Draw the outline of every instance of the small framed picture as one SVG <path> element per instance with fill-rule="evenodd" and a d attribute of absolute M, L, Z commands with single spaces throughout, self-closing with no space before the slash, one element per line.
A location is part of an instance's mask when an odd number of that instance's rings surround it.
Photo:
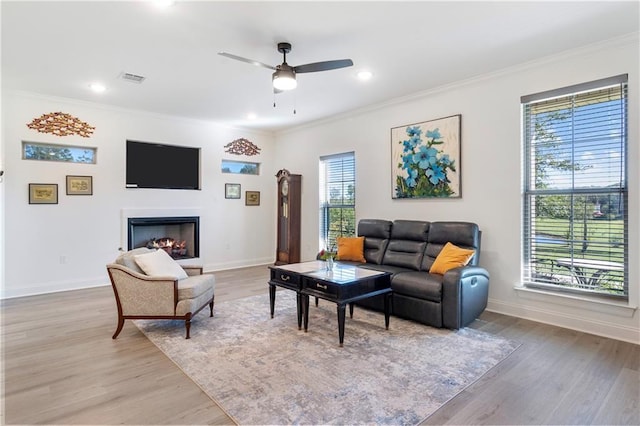
<path fill-rule="evenodd" d="M 52 184 L 30 183 L 29 186 L 29 204 L 58 204 L 58 184 Z"/>
<path fill-rule="evenodd" d="M 92 195 L 92 176 L 76 176 L 66 175 L 66 195 Z"/>
<path fill-rule="evenodd" d="M 225 198 L 228 199 L 240 199 L 241 197 L 241 186 L 240 184 L 230 183 L 226 183 L 225 186 Z"/>
<path fill-rule="evenodd" d="M 260 192 L 258 191 L 246 191 L 245 194 L 245 205 L 250 206 L 259 206 L 260 204 Z"/>

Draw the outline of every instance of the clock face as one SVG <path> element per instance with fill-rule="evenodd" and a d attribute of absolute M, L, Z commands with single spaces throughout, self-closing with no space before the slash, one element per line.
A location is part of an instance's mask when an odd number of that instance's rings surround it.
<path fill-rule="evenodd" d="M 287 196 L 289 191 L 289 185 L 287 180 L 284 180 L 281 185 L 281 192 L 283 196 Z"/>

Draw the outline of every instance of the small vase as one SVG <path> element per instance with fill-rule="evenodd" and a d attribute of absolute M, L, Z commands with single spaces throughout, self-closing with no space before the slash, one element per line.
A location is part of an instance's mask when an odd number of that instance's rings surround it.
<path fill-rule="evenodd" d="M 329 257 L 326 261 L 325 266 L 327 271 L 329 271 L 333 270 L 334 262 L 333 258 L 331 257 Z"/>

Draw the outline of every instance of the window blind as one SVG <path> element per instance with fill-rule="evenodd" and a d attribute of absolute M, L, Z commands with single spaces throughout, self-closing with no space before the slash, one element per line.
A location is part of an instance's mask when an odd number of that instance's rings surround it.
<path fill-rule="evenodd" d="M 628 227 L 627 194 L 627 76 L 623 75 L 553 91 L 522 97 L 524 162 L 523 221 L 523 278 L 525 285 L 558 290 L 628 298 Z"/>
<path fill-rule="evenodd" d="M 356 231 L 355 214 L 355 156 L 353 152 L 320 157 L 319 178 L 320 187 L 319 192 L 320 198 L 319 202 L 320 208 L 319 223 L 320 249 L 336 250 L 336 238 L 342 236 L 354 236 Z"/>

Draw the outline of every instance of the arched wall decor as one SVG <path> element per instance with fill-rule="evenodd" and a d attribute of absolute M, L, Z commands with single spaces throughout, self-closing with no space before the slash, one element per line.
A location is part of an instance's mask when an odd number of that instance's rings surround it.
<path fill-rule="evenodd" d="M 47 133 L 62 137 L 62 136 L 77 135 L 87 138 L 91 136 L 95 129 L 96 128 L 67 113 L 59 112 L 52 112 L 54 113 L 44 114 L 38 118 L 34 118 L 31 123 L 26 124 L 28 127 L 41 133 Z"/>
<path fill-rule="evenodd" d="M 235 140 L 224 146 L 225 152 L 236 155 L 245 155 L 249 156 L 258 155 L 261 149 L 247 139 L 243 138 L 240 138 Z"/>

